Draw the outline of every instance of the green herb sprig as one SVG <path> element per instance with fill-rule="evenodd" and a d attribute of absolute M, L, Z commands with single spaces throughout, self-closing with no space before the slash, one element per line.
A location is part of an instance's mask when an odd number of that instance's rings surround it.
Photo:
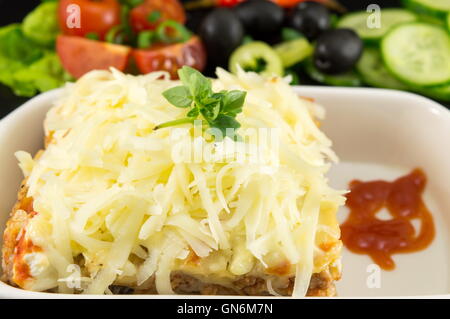
<path fill-rule="evenodd" d="M 219 129 L 223 137 L 227 136 L 235 140 L 239 138 L 236 132 L 241 125 L 236 119 L 237 115 L 242 112 L 242 108 L 246 97 L 246 92 L 237 90 L 213 92 L 211 80 L 202 75 L 199 71 L 187 66 L 185 66 L 178 71 L 179 77 L 183 85 L 171 88 L 163 92 L 163 96 L 173 105 L 180 108 L 190 108 L 185 118 L 180 119 L 163 123 L 155 127 L 155 130 L 168 127 L 191 123 L 200 118 L 208 124 L 210 128 Z"/>

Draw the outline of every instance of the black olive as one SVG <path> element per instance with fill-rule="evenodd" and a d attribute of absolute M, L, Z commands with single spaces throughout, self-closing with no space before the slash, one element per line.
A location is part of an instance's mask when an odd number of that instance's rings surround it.
<path fill-rule="evenodd" d="M 291 27 L 297 30 L 306 36 L 309 40 L 313 40 L 317 38 L 322 32 L 330 28 L 331 24 L 331 17 L 330 13 L 327 8 L 323 5 L 319 3 L 315 2 L 308 1 L 299 3 L 295 8 L 290 18 L 290 23 Z"/>
<path fill-rule="evenodd" d="M 226 66 L 229 57 L 234 50 L 242 43 L 244 36 L 244 29 L 241 22 L 234 12 L 229 9 L 223 8 L 217 8 L 206 16 L 201 25 L 199 34 L 205 45 L 208 55 L 208 61 L 220 66 Z"/>
<path fill-rule="evenodd" d="M 211 10 L 210 9 L 200 8 L 202 9 L 198 9 L 186 11 L 186 16 L 187 18 L 185 26 L 190 30 L 198 34 L 202 23 L 205 17 L 209 14 Z"/>
<path fill-rule="evenodd" d="M 282 8 L 271 1 L 265 0 L 261 1 L 246 1 L 241 3 L 234 8 L 234 10 L 246 29 L 246 31 L 256 39 L 266 39 L 279 31 L 284 19 L 284 12 Z"/>
<path fill-rule="evenodd" d="M 350 29 L 334 29 L 332 30 L 326 31 L 318 38 L 314 54 L 314 63 L 317 69 L 328 74 L 337 74 L 349 71 L 357 62 L 361 56 L 363 49 L 363 43 L 357 33 Z"/>

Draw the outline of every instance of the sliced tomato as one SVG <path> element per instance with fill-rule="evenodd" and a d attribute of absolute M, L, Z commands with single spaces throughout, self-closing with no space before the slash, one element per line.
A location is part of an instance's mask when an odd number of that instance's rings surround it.
<path fill-rule="evenodd" d="M 132 9 L 130 13 L 130 22 L 134 30 L 138 32 L 145 30 L 153 30 L 162 22 L 166 20 L 173 20 L 182 24 L 186 23 L 186 15 L 183 7 L 178 0 L 145 0 L 142 4 Z"/>
<path fill-rule="evenodd" d="M 58 15 L 60 27 L 64 34 L 69 35 L 84 36 L 90 33 L 96 33 L 102 41 L 106 33 L 114 26 L 120 24 L 120 3 L 116 0 L 60 0 L 59 4 Z"/>
<path fill-rule="evenodd" d="M 77 78 L 92 70 L 99 69 L 107 69 L 110 67 L 114 67 L 119 70 L 124 71 L 128 64 L 131 51 L 131 47 L 120 45 L 97 41 L 75 36 L 59 35 L 57 39 L 56 50 L 64 68 L 73 76 Z"/>
<path fill-rule="evenodd" d="M 169 45 L 155 45 L 148 49 L 133 50 L 133 56 L 140 72 L 145 74 L 155 71 L 168 71 L 173 79 L 178 79 L 177 70 L 185 65 L 189 66 L 201 71 L 205 68 L 206 62 L 206 55 L 204 47 L 201 41 L 197 36 L 193 36 L 191 39 L 184 43 L 180 43 Z"/>

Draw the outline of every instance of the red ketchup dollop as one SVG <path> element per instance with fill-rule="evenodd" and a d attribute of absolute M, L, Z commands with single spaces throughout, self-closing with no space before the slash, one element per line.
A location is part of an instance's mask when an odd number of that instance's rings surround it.
<path fill-rule="evenodd" d="M 350 183 L 350 192 L 347 196 L 346 206 L 351 210 L 348 219 L 341 225 L 342 239 L 345 246 L 354 253 L 369 255 L 375 263 L 385 270 L 393 270 L 396 266 L 392 258 L 393 254 L 414 252 L 422 250 L 428 247 L 434 239 L 435 231 L 433 219 L 422 198 L 427 179 L 422 169 L 415 169 L 409 174 L 391 182 L 381 180 L 365 182 L 355 180 Z M 376 215 L 383 208 L 387 209 L 392 218 L 387 220 L 380 219 Z M 420 220 L 420 231 L 416 232 L 412 220 Z"/>

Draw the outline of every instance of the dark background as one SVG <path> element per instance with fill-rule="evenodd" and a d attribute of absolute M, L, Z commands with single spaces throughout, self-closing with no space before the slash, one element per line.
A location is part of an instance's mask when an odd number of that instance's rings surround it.
<path fill-rule="evenodd" d="M 0 0 L 0 26 L 6 25 L 15 22 L 21 22 L 24 16 L 40 3 L 40 0 Z M 29 99 L 27 98 L 17 97 L 12 93 L 10 89 L 0 84 L 0 118 L 2 118 L 16 108 Z M 340 0 L 340 2 L 350 10 L 365 10 L 369 4 L 373 4 L 375 3 L 381 6 L 382 8 L 400 6 L 400 0 Z"/>

